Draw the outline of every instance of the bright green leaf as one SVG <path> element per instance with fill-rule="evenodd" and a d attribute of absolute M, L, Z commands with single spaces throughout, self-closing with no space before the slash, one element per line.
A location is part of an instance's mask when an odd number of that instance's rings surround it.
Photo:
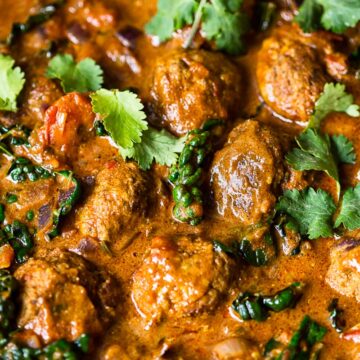
<path fill-rule="evenodd" d="M 46 74 L 46 76 L 52 79 L 59 79 L 64 92 L 70 92 L 75 91 L 82 92 L 95 91 L 101 88 L 103 81 L 103 72 L 101 68 L 94 60 L 87 58 L 77 63 L 74 60 L 72 56 L 68 54 L 55 56 L 50 62 Z"/>
<path fill-rule="evenodd" d="M 194 16 L 198 6 L 198 0 L 158 0 L 157 9 L 157 13 L 145 27 L 146 34 L 157 36 L 161 42 L 168 40 L 172 37 L 173 32 L 177 31 L 186 25 L 190 25 L 194 20 Z"/>
<path fill-rule="evenodd" d="M 321 134 L 317 131 L 312 129 L 307 129 L 296 138 L 296 141 L 299 147 L 292 150 L 286 157 L 287 162 L 295 169 L 300 171 L 311 170 L 323 171 L 335 179 L 338 184 L 339 182 L 339 176 L 336 158 L 334 156 L 329 136 Z"/>
<path fill-rule="evenodd" d="M 320 189 L 316 191 L 312 188 L 308 188 L 303 190 L 287 190 L 279 200 L 276 206 L 277 210 L 289 216 L 299 230 L 300 234 L 306 235 L 311 239 L 322 237 L 332 236 L 332 218 L 336 208 L 334 201 L 328 193 Z"/>
<path fill-rule="evenodd" d="M 299 12 L 294 21 L 298 23 L 304 32 L 310 32 L 318 30 L 321 26 L 327 30 L 337 33 L 344 33 L 348 28 L 355 27 L 360 20 L 360 5 L 359 0 L 304 0 L 299 9 Z"/>
<path fill-rule="evenodd" d="M 204 8 L 202 30 L 206 38 L 215 42 L 217 49 L 225 51 L 230 54 L 238 54 L 244 51 L 244 45 L 242 39 L 243 36 L 248 29 L 248 18 L 241 10 L 242 1 L 233 2 L 228 4 L 228 1 L 224 0 L 212 0 L 211 3 L 207 3 Z"/>
<path fill-rule="evenodd" d="M 360 228 L 360 183 L 354 188 L 350 188 L 345 191 L 343 198 L 340 212 L 337 218 L 335 223 L 335 227 L 339 227 L 342 223 L 346 229 L 353 230 Z"/>
<path fill-rule="evenodd" d="M 294 19 L 296 23 L 298 23 L 302 30 L 307 33 L 315 31 L 320 28 L 320 20 L 322 13 L 322 8 L 316 1 L 312 0 L 305 0 L 299 9 L 299 13 Z"/>
<path fill-rule="evenodd" d="M 340 134 L 341 135 L 335 135 L 331 136 L 334 151 L 336 155 L 337 160 L 342 163 L 349 164 L 355 164 L 356 159 L 356 155 L 354 149 L 353 143 L 346 137 L 344 135 Z"/>
<path fill-rule="evenodd" d="M 15 61 L 11 56 L 4 55 L 0 54 L 0 110 L 13 112 L 17 111 L 17 105 L 16 101 L 18 96 L 23 88 L 25 81 L 24 74 L 19 67 L 14 67 Z"/>
<path fill-rule="evenodd" d="M 147 129 L 146 115 L 143 110 L 143 106 L 137 95 L 129 91 L 123 91 L 101 89 L 91 95 L 93 111 L 103 117 L 103 123 L 105 128 L 117 145 L 123 148 L 132 148 L 135 143 L 140 143 L 143 131 Z"/>
<path fill-rule="evenodd" d="M 120 148 L 120 152 L 123 157 L 132 159 L 138 162 L 139 166 L 144 170 L 148 170 L 154 161 L 159 164 L 169 166 L 173 165 L 177 161 L 178 155 L 182 151 L 185 142 L 185 138 L 177 138 L 164 130 L 159 131 L 153 128 L 150 128 L 144 132 L 141 139 L 141 143 L 135 144 L 133 148 L 129 149 Z"/>
<path fill-rule="evenodd" d="M 346 112 L 349 116 L 356 117 L 360 116 L 359 107 L 357 104 L 354 104 L 354 99 L 352 95 L 347 93 L 345 89 L 345 85 L 341 84 L 328 83 L 324 85 L 324 90 L 315 104 L 315 110 L 313 114 L 310 119 L 308 127 L 311 128 L 319 128 L 322 120 L 329 114 L 333 112 Z"/>
<path fill-rule="evenodd" d="M 360 20 L 360 0 L 316 0 L 316 2 L 322 6 L 324 10 L 321 20 L 322 24 L 326 30 L 330 30 L 336 33 L 341 33 L 345 32 L 349 28 L 354 27 Z"/>

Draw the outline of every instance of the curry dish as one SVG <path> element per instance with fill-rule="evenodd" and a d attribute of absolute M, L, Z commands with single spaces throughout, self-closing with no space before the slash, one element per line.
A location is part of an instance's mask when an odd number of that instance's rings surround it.
<path fill-rule="evenodd" d="M 249 0 L 0 0 L 0 359 L 99 359 L 103 360 L 150 359 L 216 359 L 223 360 L 280 359 L 360 359 L 360 24 L 360 0 L 255 1 Z"/>

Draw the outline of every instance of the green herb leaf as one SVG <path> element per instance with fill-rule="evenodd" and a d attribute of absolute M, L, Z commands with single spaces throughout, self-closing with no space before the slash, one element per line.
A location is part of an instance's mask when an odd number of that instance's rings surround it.
<path fill-rule="evenodd" d="M 320 20 L 322 13 L 322 8 L 316 1 L 312 0 L 305 0 L 302 5 L 299 9 L 299 13 L 295 18 L 295 22 L 298 23 L 302 30 L 307 33 L 317 31 L 320 27 Z"/>
<path fill-rule="evenodd" d="M 312 188 L 308 188 L 303 190 L 287 190 L 279 200 L 275 208 L 282 213 L 288 215 L 295 224 L 301 235 L 307 235 L 311 239 L 322 237 L 332 236 L 332 218 L 336 208 L 334 201 L 328 193 L 320 189 L 316 190 Z"/>
<path fill-rule="evenodd" d="M 0 54 L 0 110 L 13 112 L 17 111 L 17 106 L 16 101 L 17 97 L 20 93 L 23 88 L 25 81 L 24 74 L 19 67 L 14 67 L 15 61 L 12 57 L 5 55 Z"/>
<path fill-rule="evenodd" d="M 309 121 L 308 128 L 319 128 L 322 120 L 329 114 L 332 112 L 344 112 L 350 116 L 355 117 L 360 117 L 359 106 L 353 103 L 354 99 L 352 95 L 347 93 L 345 89 L 345 85 L 341 84 L 328 83 L 324 85 L 324 90 L 315 104 L 315 110 Z"/>
<path fill-rule="evenodd" d="M 347 28 L 354 27 L 360 20 L 360 6 L 358 0 L 316 0 L 319 4 L 323 6 L 324 10 L 321 20 L 322 24 L 326 30 L 330 30 L 336 33 L 343 33 Z"/>
<path fill-rule="evenodd" d="M 176 163 L 178 155 L 182 151 L 185 141 L 185 137 L 177 138 L 165 130 L 159 131 L 153 128 L 149 128 L 142 134 L 141 143 L 135 144 L 133 148 L 128 149 L 120 148 L 120 152 L 124 159 L 129 158 L 137 161 L 141 169 L 148 170 L 154 161 L 162 165 L 170 166 Z"/>
<path fill-rule="evenodd" d="M 201 0 L 201 6 L 199 0 L 175 0 L 171 1 L 165 0 L 158 0 L 158 9 L 157 13 L 145 27 L 146 34 L 157 36 L 161 43 L 171 38 L 173 33 L 187 25 L 193 25 L 193 29 L 191 35 L 186 43 L 186 47 L 188 47 L 195 34 L 201 21 L 201 29 L 206 39 L 215 42 L 217 49 L 226 51 L 231 54 L 237 54 L 243 51 L 244 47 L 242 40 L 242 36 L 248 29 L 248 18 L 241 10 L 243 0 L 216 0 L 208 1 L 204 4 L 206 0 Z M 195 14 L 197 14 L 197 18 L 195 21 Z"/>
<path fill-rule="evenodd" d="M 360 19 L 360 8 L 358 0 L 305 0 L 299 9 L 299 13 L 295 18 L 295 20 L 300 26 L 304 32 L 310 32 L 318 30 L 321 26 L 336 33 L 343 33 L 349 28 L 356 26 L 356 25 Z"/>
<path fill-rule="evenodd" d="M 110 135 L 116 144 L 122 148 L 132 148 L 136 142 L 140 144 L 143 131 L 148 129 L 148 125 L 146 121 L 146 115 L 143 110 L 143 106 L 137 95 L 129 91 L 123 91 L 101 89 L 91 95 L 93 111 L 99 114 L 103 117 L 103 123 L 106 130 Z"/>
<path fill-rule="evenodd" d="M 330 176 L 334 178 L 339 185 L 339 177 L 336 159 L 333 154 L 329 135 L 323 135 L 312 129 L 307 129 L 296 138 L 296 141 L 299 147 L 294 149 L 289 153 L 287 154 L 286 159 L 291 166 L 296 170 L 304 171 L 305 170 L 312 170 L 325 171 Z"/>
<path fill-rule="evenodd" d="M 215 41 L 217 49 L 226 51 L 228 53 L 234 55 L 243 52 L 244 48 L 242 37 L 248 29 L 248 19 L 246 15 L 240 11 L 241 6 L 243 2 L 242 0 L 226 1 L 228 0 L 212 0 L 211 3 L 207 3 L 204 7 L 202 29 L 205 35 L 206 39 Z"/>
<path fill-rule="evenodd" d="M 339 162 L 347 164 L 355 164 L 356 159 L 356 155 L 355 153 L 353 144 L 348 138 L 341 134 L 342 135 L 337 135 L 331 136 L 334 151 Z"/>
<path fill-rule="evenodd" d="M 146 34 L 157 36 L 161 42 L 168 40 L 172 37 L 173 32 L 180 29 L 186 25 L 190 25 L 194 20 L 194 15 L 198 6 L 198 0 L 158 0 L 157 13 L 145 27 Z"/>
<path fill-rule="evenodd" d="M 341 209 L 339 214 L 335 222 L 335 227 L 339 227 L 343 223 L 344 227 L 350 230 L 354 230 L 360 228 L 360 183 L 354 188 L 350 188 L 345 191 L 342 201 Z"/>
<path fill-rule="evenodd" d="M 89 58 L 87 58 L 76 64 L 71 54 L 56 55 L 49 63 L 46 74 L 47 77 L 51 79 L 59 79 L 64 92 L 68 93 L 74 91 L 82 92 L 95 91 L 101 88 L 103 81 L 103 72 L 99 65 L 97 65 L 95 61 Z"/>

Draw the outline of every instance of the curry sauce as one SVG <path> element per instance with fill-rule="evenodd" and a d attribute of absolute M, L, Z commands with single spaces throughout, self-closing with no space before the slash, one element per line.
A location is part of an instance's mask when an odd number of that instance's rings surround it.
<path fill-rule="evenodd" d="M 86 333 L 90 338 L 89 351 L 78 358 L 88 359 L 265 359 L 264 348 L 271 338 L 287 345 L 306 314 L 326 329 L 319 359 L 360 359 L 359 331 L 356 327 L 360 322 L 360 242 L 358 230 L 335 230 L 333 236 L 311 240 L 305 236 L 294 235 L 286 244 L 276 228 L 276 205 L 284 192 L 309 188 L 322 189 L 339 205 L 336 181 L 322 171 L 292 169 L 285 157 L 296 146 L 295 137 L 303 132 L 326 83 L 343 83 L 356 104 L 360 104 L 360 86 L 355 66 L 347 60 L 359 45 L 359 26 L 339 36 L 323 29 L 306 35 L 293 21 L 297 7 L 294 1 L 278 1 L 276 13 L 270 27 L 263 31 L 256 26 L 256 1 L 245 1 L 245 11 L 252 22 L 245 39 L 246 53 L 234 56 L 218 51 L 198 33 L 189 49 L 182 48 L 190 27 L 177 31 L 171 39 L 161 44 L 143 30 L 157 10 L 156 0 L 65 0 L 47 19 L 15 37 L 10 46 L 6 41 L 14 23 L 23 23 L 53 1 L 0 1 L 0 54 L 10 55 L 25 74 L 26 83 L 19 97 L 17 112 L 0 111 L 0 126 L 9 129 L 20 125 L 29 130 L 24 144 L 9 144 L 10 154 L 0 152 L 0 202 L 5 208 L 4 226 L 19 221 L 27 227 L 34 245 L 22 264 L 0 246 L 0 268 L 9 268 L 18 283 L 16 294 L 16 334 L 13 341 L 21 346 L 41 348 L 61 339 L 73 342 Z M 203 165 L 201 182 L 202 202 L 192 210 L 202 219 L 195 225 L 180 221 L 174 215 L 173 183 L 169 179 L 173 167 L 156 163 L 146 172 L 133 160 L 124 160 L 112 136 L 98 136 L 93 125 L 103 118 L 91 108 L 91 93 L 65 92 L 58 81 L 45 76 L 49 62 L 57 54 L 71 54 L 77 63 L 90 57 L 104 70 L 104 88 L 133 92 L 143 102 L 148 123 L 156 129 L 164 129 L 178 138 L 203 127 L 208 119 L 222 119 L 209 138 L 210 147 Z M 265 321 L 243 320 L 231 305 L 240 293 L 272 295 L 297 282 L 302 284 L 301 295 L 296 304 L 282 311 L 269 311 Z M 342 188 L 355 187 L 360 179 L 360 119 L 342 112 L 332 112 L 322 121 L 321 131 L 330 135 L 344 135 L 353 143 L 356 163 L 338 165 Z M 254 250 L 261 248 L 267 260 L 258 265 L 214 246 L 214 241 L 229 247 L 245 239 Z M 32 164 L 55 174 L 49 177 L 40 172 L 36 180 L 15 181 L 10 175 L 16 158 L 25 158 Z M 345 323 L 342 335 L 330 325 L 328 306 L 336 298 Z M 61 212 L 54 226 L 54 211 L 68 191 L 76 200 L 72 208 Z M 355 336 L 346 336 L 355 327 Z M 78 185 L 82 193 L 73 195 Z M 21 127 L 18 136 L 25 136 Z"/>

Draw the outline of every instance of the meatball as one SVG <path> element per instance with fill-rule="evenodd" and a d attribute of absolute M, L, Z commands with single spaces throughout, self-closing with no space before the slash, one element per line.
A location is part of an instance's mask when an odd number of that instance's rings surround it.
<path fill-rule="evenodd" d="M 360 303 L 360 240 L 353 240 L 349 239 L 334 248 L 331 253 L 331 263 L 327 274 L 326 281 L 331 287 L 342 295 L 355 298 Z"/>
<path fill-rule="evenodd" d="M 101 241 L 109 241 L 113 239 L 125 225 L 129 228 L 133 227 L 138 219 L 143 217 L 146 213 L 149 184 L 149 180 L 146 173 L 142 172 L 136 164 L 130 163 L 112 161 L 105 166 L 97 175 L 95 185 L 93 190 L 78 214 L 77 225 L 83 235 L 95 238 Z"/>
<path fill-rule="evenodd" d="M 94 271 L 84 259 L 73 253 L 57 251 L 49 254 L 46 258 L 31 259 L 14 273 L 21 286 L 21 310 L 18 322 L 18 326 L 33 331 L 43 339 L 44 343 L 50 343 L 59 339 L 65 339 L 69 341 L 74 341 L 84 333 L 95 335 L 100 333 L 111 317 L 116 295 L 108 293 L 108 289 L 114 287 L 110 278 L 106 278 L 101 273 Z"/>
<path fill-rule="evenodd" d="M 174 134 L 183 134 L 190 130 L 200 128 L 208 119 L 221 119 L 226 120 L 236 112 L 241 101 L 241 79 L 238 68 L 222 54 L 199 50 L 183 51 L 177 51 L 159 59 L 156 65 L 151 93 L 155 106 L 155 111 L 161 118 L 162 124 L 170 129 Z"/>
<path fill-rule="evenodd" d="M 216 151 L 210 171 L 210 185 L 212 194 L 218 213 L 228 221 L 241 224 L 245 226 L 257 225 L 261 222 L 265 222 L 272 213 L 276 200 L 275 193 L 284 175 L 284 171 L 282 163 L 282 151 L 278 140 L 269 127 L 252 120 L 248 120 L 238 126 L 230 133 L 229 140 L 223 149 Z"/>
<path fill-rule="evenodd" d="M 278 114 L 292 120 L 297 121 L 306 122 L 314 109 L 315 102 L 322 92 L 325 84 L 329 78 L 322 63 L 316 48 L 305 42 L 297 32 L 291 27 L 286 27 L 275 31 L 272 36 L 265 40 L 261 49 L 258 54 L 257 75 L 257 80 L 261 94 L 266 103 Z"/>
<path fill-rule="evenodd" d="M 227 292 L 230 281 L 233 262 L 222 252 L 216 252 L 213 248 L 213 244 L 200 238 L 192 239 L 188 236 L 179 236 L 178 238 L 168 237 L 153 237 L 151 248 L 142 265 L 133 276 L 132 297 L 137 309 L 142 316 L 148 320 L 156 321 L 168 316 L 172 318 L 177 318 L 202 312 L 214 310 L 220 300 Z"/>

